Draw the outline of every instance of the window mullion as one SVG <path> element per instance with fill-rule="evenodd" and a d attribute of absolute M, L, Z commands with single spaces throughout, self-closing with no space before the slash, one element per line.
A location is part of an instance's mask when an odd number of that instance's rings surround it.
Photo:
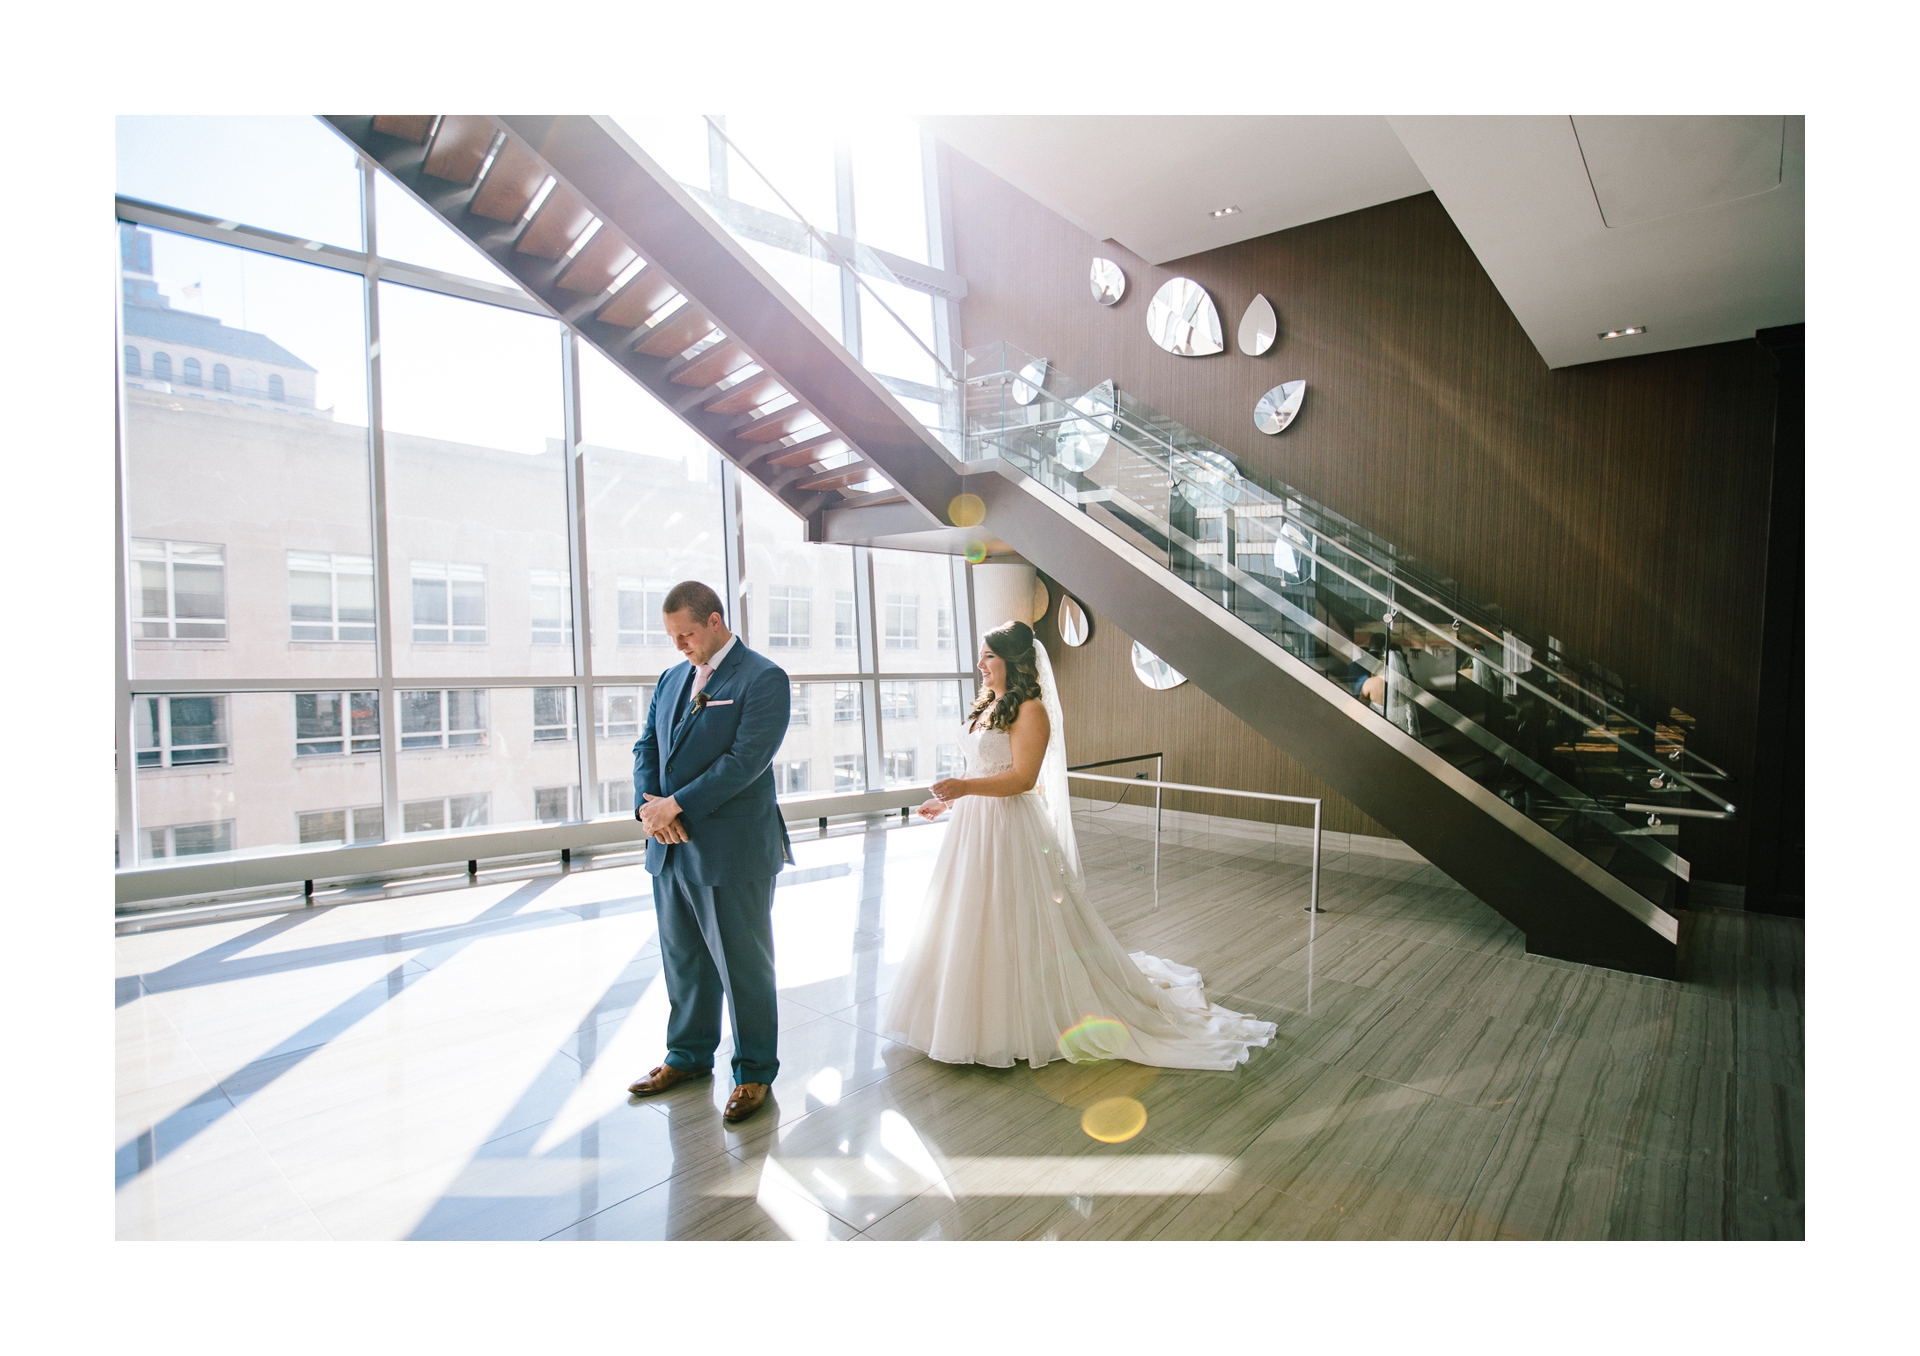
<path fill-rule="evenodd" d="M 386 841 L 398 841 L 404 833 L 398 783 L 398 709 L 394 680 L 394 640 L 387 512 L 387 464 L 385 444 L 379 310 L 379 268 L 375 212 L 375 167 L 365 159 L 360 162 L 365 266 L 362 279 L 366 349 L 373 583 L 375 616 L 376 687 L 382 724 L 381 757 L 382 802 Z M 335 623 L 337 628 L 337 571 L 331 571 L 336 601 Z"/>
<path fill-rule="evenodd" d="M 855 610 L 861 673 L 868 675 L 878 674 L 878 642 L 871 551 L 868 547 L 856 545 L 852 548 L 854 555 Z M 861 679 L 865 775 L 865 790 L 881 790 L 884 780 L 881 763 L 884 755 L 881 735 L 878 684 L 874 677 Z"/>
<path fill-rule="evenodd" d="M 584 454 L 582 448 L 578 340 L 569 327 L 561 333 L 568 535 L 571 581 L 572 631 L 576 678 L 572 703 L 573 734 L 577 744 L 581 818 L 587 818 L 587 796 L 597 794 L 597 738 L 590 725 L 594 699 L 590 602 Z"/>

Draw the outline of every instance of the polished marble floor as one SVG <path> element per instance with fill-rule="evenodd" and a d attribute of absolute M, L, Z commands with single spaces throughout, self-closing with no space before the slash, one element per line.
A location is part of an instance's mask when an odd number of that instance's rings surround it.
<path fill-rule="evenodd" d="M 1201 967 L 1215 1000 L 1279 1023 L 1280 1037 L 1233 1073 L 1153 1070 L 1125 1063 L 1001 1070 L 938 1065 L 875 1034 L 876 1014 L 913 926 L 943 826 L 873 828 L 800 843 L 775 898 L 784 1064 L 768 1108 L 736 1129 L 721 1122 L 724 1081 L 694 1083 L 643 1103 L 623 1090 L 661 1056 L 666 1007 L 647 876 L 635 865 L 478 883 L 396 899 L 137 933 L 117 937 L 117 1235 L 124 1239 L 1087 1239 L 1802 1238 L 1804 1229 L 1802 938 L 1799 923 L 1712 909 L 1685 918 L 1686 982 L 1662 982 L 1530 957 L 1506 923 L 1422 862 L 1335 851 L 1324 861 L 1321 916 L 1306 916 L 1307 852 L 1234 824 L 1187 817 L 1164 840 L 1157 898 L 1144 828 L 1093 814 L 1080 827 L 1095 899 L 1124 943 Z M 1144 1128 L 1123 1143 L 1100 1142 L 1082 1128 L 1086 1109 L 1126 1097 L 1145 1111 Z"/>

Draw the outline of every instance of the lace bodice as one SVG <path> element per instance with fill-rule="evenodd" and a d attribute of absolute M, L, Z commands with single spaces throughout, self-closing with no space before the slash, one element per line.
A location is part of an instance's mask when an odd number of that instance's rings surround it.
<path fill-rule="evenodd" d="M 1007 731 L 984 728 L 972 732 L 963 726 L 961 733 L 961 748 L 966 761 L 964 775 L 968 777 L 986 777 L 1010 771 L 1013 766 L 1010 735 Z"/>

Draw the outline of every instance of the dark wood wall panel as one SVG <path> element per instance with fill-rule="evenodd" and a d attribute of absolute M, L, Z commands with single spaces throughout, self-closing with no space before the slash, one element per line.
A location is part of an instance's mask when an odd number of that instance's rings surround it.
<path fill-rule="evenodd" d="M 958 268 L 970 281 L 961 321 L 967 346 L 1007 340 L 1087 383 L 1106 379 L 1459 580 L 1466 587 L 1697 716 L 1699 748 L 1744 778 L 1752 766 L 1774 398 L 1772 358 L 1750 340 L 1549 371 L 1436 198 L 1427 193 L 1154 267 L 1115 244 L 1095 240 L 961 155 L 949 151 Z M 1281 340 L 1267 355 L 1184 359 L 1160 351 L 1145 335 L 1145 308 L 1160 283 L 1181 274 L 1202 282 L 1217 303 L 1230 342 L 1246 304 L 1263 292 L 1280 312 Z M 1220 761 L 1195 763 L 1192 779 L 1224 784 L 1251 732 L 1222 712 L 1186 727 Z M 1062 684 L 1092 694 L 1132 683 L 1123 652 L 1098 646 L 1063 659 Z M 1271 439 L 1252 428 L 1252 405 L 1267 388 L 1296 377 L 1309 382 L 1304 411 L 1287 433 Z M 1113 257 L 1128 272 L 1128 294 L 1111 309 L 1093 303 L 1085 277 L 1093 255 Z M 1082 665 L 1113 665 L 1116 678 L 1082 678 Z M 1270 775 L 1306 778 L 1281 758 Z"/>

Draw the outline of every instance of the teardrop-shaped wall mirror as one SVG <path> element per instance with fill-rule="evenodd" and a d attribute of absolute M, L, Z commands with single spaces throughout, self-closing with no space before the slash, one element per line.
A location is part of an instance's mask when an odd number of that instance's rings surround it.
<path fill-rule="evenodd" d="M 1301 408 L 1306 388 L 1304 379 L 1284 383 L 1266 392 L 1255 405 L 1254 422 L 1259 431 L 1272 435 L 1280 433 L 1292 423 Z"/>
<path fill-rule="evenodd" d="M 1048 359 L 1036 358 L 1024 365 L 1011 385 L 1010 395 L 1018 405 L 1031 405 L 1043 392 L 1048 373 Z"/>
<path fill-rule="evenodd" d="M 1070 418 L 1062 423 L 1056 435 L 1055 458 L 1070 470 L 1085 471 L 1094 465 L 1105 451 L 1115 423 L 1116 398 L 1114 384 L 1110 379 L 1069 403 L 1080 417 Z"/>
<path fill-rule="evenodd" d="M 1243 315 L 1238 332 L 1238 343 L 1242 352 L 1252 356 L 1262 355 L 1274 346 L 1278 333 L 1278 319 L 1273 307 L 1263 295 L 1256 296 Z"/>
<path fill-rule="evenodd" d="M 1090 617 L 1077 601 L 1070 595 L 1063 594 L 1056 612 L 1057 629 L 1062 640 L 1068 647 L 1080 647 L 1090 639 L 1092 627 Z"/>
<path fill-rule="evenodd" d="M 1125 293 L 1127 283 L 1125 275 L 1116 263 L 1108 259 L 1097 257 L 1091 262 L 1090 283 L 1093 297 L 1100 305 L 1111 306 L 1118 302 Z"/>
<path fill-rule="evenodd" d="M 1167 690 L 1178 686 L 1187 681 L 1185 677 L 1137 641 L 1134 641 L 1131 650 L 1132 665 L 1137 676 L 1144 685 L 1156 690 Z"/>
<path fill-rule="evenodd" d="M 1038 625 L 1046 615 L 1051 603 L 1047 580 L 1036 571 L 1030 613 L 1028 620 L 1030 625 Z"/>
<path fill-rule="evenodd" d="M 1221 323 L 1217 309 L 1206 290 L 1190 278 L 1175 278 L 1164 284 L 1156 293 L 1149 306 L 1147 320 L 1150 335 L 1161 348 L 1179 356 L 1207 356 L 1224 352 Z"/>

